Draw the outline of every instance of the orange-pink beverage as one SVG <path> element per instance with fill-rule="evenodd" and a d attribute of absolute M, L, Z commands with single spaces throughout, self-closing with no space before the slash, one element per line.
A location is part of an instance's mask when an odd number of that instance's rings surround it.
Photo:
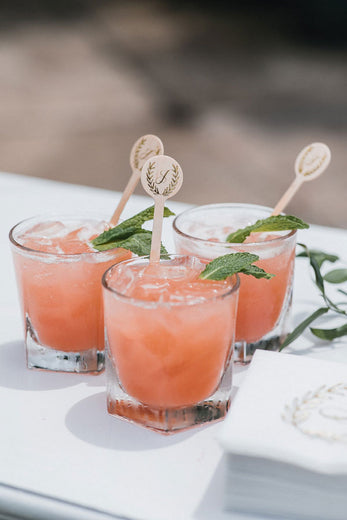
<path fill-rule="evenodd" d="M 256 342 L 265 336 L 269 331 L 273 330 L 280 317 L 285 299 L 289 288 L 291 289 L 295 256 L 295 248 L 291 248 L 273 256 L 258 260 L 255 264 L 267 272 L 275 275 L 271 280 L 261 279 L 257 279 L 240 273 L 240 293 L 238 313 L 236 328 L 236 341 L 245 341 L 249 343 Z M 249 239 L 248 243 L 257 243 L 275 241 L 282 238 L 272 233 L 270 237 L 255 237 L 252 242 Z"/>
<path fill-rule="evenodd" d="M 108 412 L 159 430 L 182 429 L 182 420 L 185 428 L 192 426 L 190 422 L 195 415 L 198 402 L 203 408 L 205 401 L 210 401 L 211 411 L 215 405 L 214 394 L 219 393 L 219 419 L 230 397 L 231 383 L 231 367 L 230 360 L 233 344 L 237 303 L 238 277 L 221 281 L 200 280 L 198 276 L 205 266 L 200 260 L 189 257 L 174 256 L 158 264 L 148 265 L 148 259 L 134 259 L 111 268 L 104 276 L 104 304 L 108 359 Z M 172 425 L 165 423 L 171 413 Z M 186 411 L 186 420 L 182 419 L 182 409 Z M 225 388 L 220 388 L 223 377 Z M 178 419 L 177 408 L 181 410 Z"/>
<path fill-rule="evenodd" d="M 177 253 L 197 256 L 206 262 L 223 255 L 242 251 L 255 254 L 260 258 L 255 264 L 266 271 L 275 275 L 272 279 L 268 280 L 240 274 L 240 286 L 238 312 L 236 327 L 236 360 L 249 361 L 253 352 L 257 348 L 277 349 L 286 332 L 286 322 L 290 308 L 294 268 L 296 237 L 296 231 L 290 231 L 252 234 L 243 244 L 227 243 L 225 240 L 229 233 L 254 223 L 259 219 L 264 219 L 272 213 L 270 208 L 248 204 L 216 204 L 197 207 L 187 211 L 176 217 L 174 224 L 174 233 Z"/>
<path fill-rule="evenodd" d="M 103 367 L 104 340 L 103 335 L 103 316 L 101 282 L 102 275 L 112 264 L 130 257 L 130 253 L 122 248 L 101 253 L 93 249 L 90 240 L 105 230 L 106 223 L 93 218 L 66 217 L 62 218 L 56 216 L 48 219 L 36 218 L 27 220 L 14 227 L 10 234 L 17 280 L 24 322 L 28 366 L 53 370 L 88 372 L 100 371 Z"/>

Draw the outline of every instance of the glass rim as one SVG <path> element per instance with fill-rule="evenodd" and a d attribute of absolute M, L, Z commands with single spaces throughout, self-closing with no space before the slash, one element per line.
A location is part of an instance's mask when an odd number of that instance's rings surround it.
<path fill-rule="evenodd" d="M 178 221 L 180 218 L 185 216 L 189 213 L 197 212 L 204 209 L 223 208 L 238 207 L 260 209 L 272 212 L 273 208 L 266 206 L 248 203 L 213 203 L 215 204 L 210 204 L 195 206 L 184 211 L 176 216 L 172 224 L 174 232 L 183 237 L 194 241 L 198 243 L 202 243 L 209 244 L 210 248 L 214 244 L 221 246 L 221 245 L 231 247 L 237 246 L 248 247 L 260 247 L 269 244 L 273 244 L 288 239 L 296 234 L 297 230 L 289 230 L 286 234 L 261 242 L 229 242 L 216 240 L 212 241 L 207 239 L 197 237 L 181 230 L 178 226 Z"/>
<path fill-rule="evenodd" d="M 113 269 L 117 269 L 124 264 L 147 260 L 149 261 L 149 255 L 144 256 L 134 257 L 133 258 L 122 261 L 109 267 L 103 274 L 101 282 L 104 289 L 117 296 L 117 298 L 126 302 L 134 305 L 152 308 L 161 306 L 162 307 L 167 307 L 203 304 L 208 303 L 214 300 L 224 298 L 238 291 L 240 286 L 240 279 L 237 273 L 228 278 L 234 280 L 231 288 L 226 289 L 226 291 L 221 294 L 216 295 L 206 298 L 202 301 L 182 302 L 162 302 L 146 300 L 125 295 L 108 285 L 107 278 L 109 274 Z M 201 261 L 198 257 L 191 255 L 173 254 L 169 254 L 170 259 L 178 257 L 181 258 L 193 258 Z"/>
<path fill-rule="evenodd" d="M 92 257 L 95 255 L 114 253 L 118 248 L 102 251 L 88 251 L 80 253 L 69 253 L 49 252 L 31 248 L 19 243 L 14 236 L 15 232 L 22 224 L 37 220 L 44 222 L 56 217 L 61 220 L 68 219 L 86 219 L 89 217 L 92 219 L 96 219 L 105 218 L 106 223 L 107 221 L 106 216 L 99 213 L 87 212 L 81 212 L 79 213 L 54 213 L 40 214 L 30 217 L 24 219 L 15 224 L 9 231 L 9 239 L 14 247 L 28 254 L 41 255 L 46 258 L 52 257 L 56 258 L 69 259 L 81 257 Z"/>

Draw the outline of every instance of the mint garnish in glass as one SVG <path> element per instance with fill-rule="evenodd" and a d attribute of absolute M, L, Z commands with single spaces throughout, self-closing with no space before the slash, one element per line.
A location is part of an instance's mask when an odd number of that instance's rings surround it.
<path fill-rule="evenodd" d="M 226 242 L 233 243 L 243 243 L 248 236 L 253 232 L 265 232 L 280 231 L 301 229 L 305 229 L 309 228 L 309 225 L 299 218 L 291 215 L 277 215 L 256 221 L 255 223 L 244 228 L 239 229 L 236 231 L 229 234 L 226 239 Z"/>
<path fill-rule="evenodd" d="M 271 279 L 274 275 L 267 272 L 253 264 L 255 262 L 260 259 L 258 255 L 242 252 L 238 252 L 221 256 L 211 261 L 202 272 L 199 277 L 200 279 L 211 280 L 223 280 L 237 273 L 241 273 L 259 278 Z"/>
<path fill-rule="evenodd" d="M 91 241 L 93 247 L 99 251 L 105 251 L 110 249 L 119 248 L 126 249 L 139 256 L 145 256 L 150 254 L 151 244 L 152 232 L 142 228 L 143 224 L 148 221 L 153 220 L 154 212 L 154 206 L 151 206 L 132 217 L 126 220 L 114 227 L 105 231 L 97 237 Z M 174 216 L 174 213 L 165 206 L 164 211 L 164 217 Z M 161 249 L 161 254 L 168 254 L 165 248 L 162 244 Z"/>

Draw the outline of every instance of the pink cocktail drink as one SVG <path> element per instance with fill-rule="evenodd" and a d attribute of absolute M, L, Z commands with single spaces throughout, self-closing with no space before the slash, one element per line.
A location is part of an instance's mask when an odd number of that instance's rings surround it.
<path fill-rule="evenodd" d="M 275 275 L 271 280 L 259 279 L 240 274 L 240 286 L 236 333 L 236 359 L 243 362 L 249 361 L 256 348 L 277 349 L 285 335 L 291 300 L 295 256 L 296 232 L 290 231 L 252 234 L 243 244 L 227 243 L 225 240 L 229 233 L 254 223 L 257 219 L 264 219 L 272 213 L 270 208 L 248 204 L 216 204 L 198 207 L 180 214 L 174 221 L 174 233 L 177 252 L 181 254 L 190 254 L 198 257 L 207 262 L 219 256 L 236 252 L 249 252 L 259 256 L 259 260 L 254 264 L 268 272 Z"/>
<path fill-rule="evenodd" d="M 174 256 L 150 266 L 147 259 L 135 259 L 115 265 L 103 277 L 104 291 L 105 325 L 107 343 L 108 409 L 110 413 L 165 433 L 187 428 L 203 422 L 222 418 L 227 411 L 231 389 L 231 362 L 237 306 L 238 280 L 236 276 L 220 282 L 198 279 L 204 265 L 200 260 L 189 257 Z"/>
<path fill-rule="evenodd" d="M 102 370 L 104 362 L 103 316 L 101 282 L 102 275 L 112 264 L 130 257 L 131 253 L 122 249 L 100 252 L 95 251 L 89 241 L 105 229 L 106 223 L 94 218 L 65 217 L 61 218 L 55 216 L 51 218 L 34 218 L 20 223 L 11 230 L 10 237 L 12 244 L 14 261 L 24 323 L 28 366 L 53 370 L 84 372 L 96 372 Z"/>

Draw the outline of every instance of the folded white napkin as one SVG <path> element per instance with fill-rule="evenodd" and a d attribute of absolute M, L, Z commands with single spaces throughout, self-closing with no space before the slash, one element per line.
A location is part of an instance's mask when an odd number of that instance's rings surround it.
<path fill-rule="evenodd" d="M 237 394 L 230 411 L 221 429 L 220 440 L 228 454 L 226 503 L 228 508 L 238 511 L 277 515 L 294 518 L 347 520 L 347 370 L 346 365 L 291 355 L 262 351 L 256 351 L 245 380 Z"/>

